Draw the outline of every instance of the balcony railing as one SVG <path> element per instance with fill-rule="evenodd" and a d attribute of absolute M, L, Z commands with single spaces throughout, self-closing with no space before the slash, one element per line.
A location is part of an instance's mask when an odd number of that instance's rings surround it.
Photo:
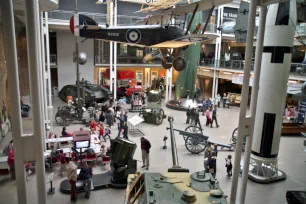
<path fill-rule="evenodd" d="M 74 11 L 54 10 L 55 11 L 48 12 L 48 16 L 51 21 L 54 20 L 58 20 L 69 21 L 72 16 L 74 15 Z M 120 25 L 130 25 L 135 24 L 144 19 L 143 17 L 133 16 L 118 15 L 117 18 L 117 24 Z M 107 20 L 107 14 L 93 13 L 83 12 L 79 12 L 79 14 L 82 14 L 87 16 L 91 18 L 97 22 L 99 24 L 106 24 Z"/>
<path fill-rule="evenodd" d="M 244 60 L 233 60 L 225 61 L 224 59 L 218 60 L 217 60 L 210 58 L 202 58 L 200 61 L 200 66 L 207 67 L 217 68 L 220 69 L 230 69 L 234 71 L 242 71 L 244 68 Z M 306 77 L 306 64 L 296 63 L 291 63 L 290 71 L 290 75 L 298 77 L 298 76 L 302 77 Z M 254 61 L 252 61 L 251 68 L 252 71 L 254 71 Z"/>
<path fill-rule="evenodd" d="M 117 64 L 145 64 L 143 60 L 143 57 L 131 56 L 118 56 L 117 59 Z M 95 63 L 96 65 L 103 64 L 109 64 L 109 61 L 110 57 L 108 56 L 104 56 L 103 58 L 99 56 L 95 56 Z M 148 64 L 161 64 L 161 59 L 157 57 L 151 62 Z"/>

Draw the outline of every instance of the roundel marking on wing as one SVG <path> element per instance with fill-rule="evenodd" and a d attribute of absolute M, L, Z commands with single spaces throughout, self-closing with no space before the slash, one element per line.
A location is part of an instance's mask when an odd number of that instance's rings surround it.
<path fill-rule="evenodd" d="M 126 38 L 127 42 L 137 44 L 141 39 L 141 32 L 137 29 L 129 29 L 126 34 Z"/>

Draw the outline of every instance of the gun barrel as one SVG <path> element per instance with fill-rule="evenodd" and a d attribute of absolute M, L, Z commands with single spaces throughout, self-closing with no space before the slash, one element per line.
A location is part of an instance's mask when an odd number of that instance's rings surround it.
<path fill-rule="evenodd" d="M 172 156 L 173 162 L 173 166 L 179 166 L 179 164 L 177 150 L 175 136 L 174 137 L 173 121 L 174 120 L 173 117 L 169 116 L 168 119 L 170 126 L 170 130 L 171 144 Z"/>

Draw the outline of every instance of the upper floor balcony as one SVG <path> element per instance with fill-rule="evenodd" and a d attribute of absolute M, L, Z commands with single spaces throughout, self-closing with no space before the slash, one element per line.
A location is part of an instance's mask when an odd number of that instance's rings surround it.
<path fill-rule="evenodd" d="M 245 64 L 244 65 L 244 60 L 231 60 L 227 61 L 223 59 L 219 60 L 217 60 L 209 58 L 202 58 L 200 61 L 200 67 L 210 69 L 215 69 L 227 71 L 232 72 L 239 72 L 243 73 Z M 291 63 L 290 72 L 290 79 L 292 79 L 306 81 L 306 64 L 298 63 Z M 254 70 L 254 60 L 253 58 L 251 65 L 251 72 L 255 71 Z"/>

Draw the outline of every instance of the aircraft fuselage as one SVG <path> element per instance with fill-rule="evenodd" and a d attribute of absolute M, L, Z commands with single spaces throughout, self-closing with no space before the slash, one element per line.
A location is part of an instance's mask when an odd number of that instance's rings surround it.
<path fill-rule="evenodd" d="M 143 46 L 150 46 L 164 42 L 174 40 L 183 36 L 184 36 L 184 32 L 181 28 L 173 26 L 161 27 L 163 26 L 134 26 L 136 27 L 128 26 L 120 26 L 116 27 L 102 28 L 98 30 L 92 30 L 84 28 L 80 30 L 80 36 L 86 38 L 90 38 L 99 39 L 107 41 L 113 41 L 121 43 L 136 44 Z"/>

